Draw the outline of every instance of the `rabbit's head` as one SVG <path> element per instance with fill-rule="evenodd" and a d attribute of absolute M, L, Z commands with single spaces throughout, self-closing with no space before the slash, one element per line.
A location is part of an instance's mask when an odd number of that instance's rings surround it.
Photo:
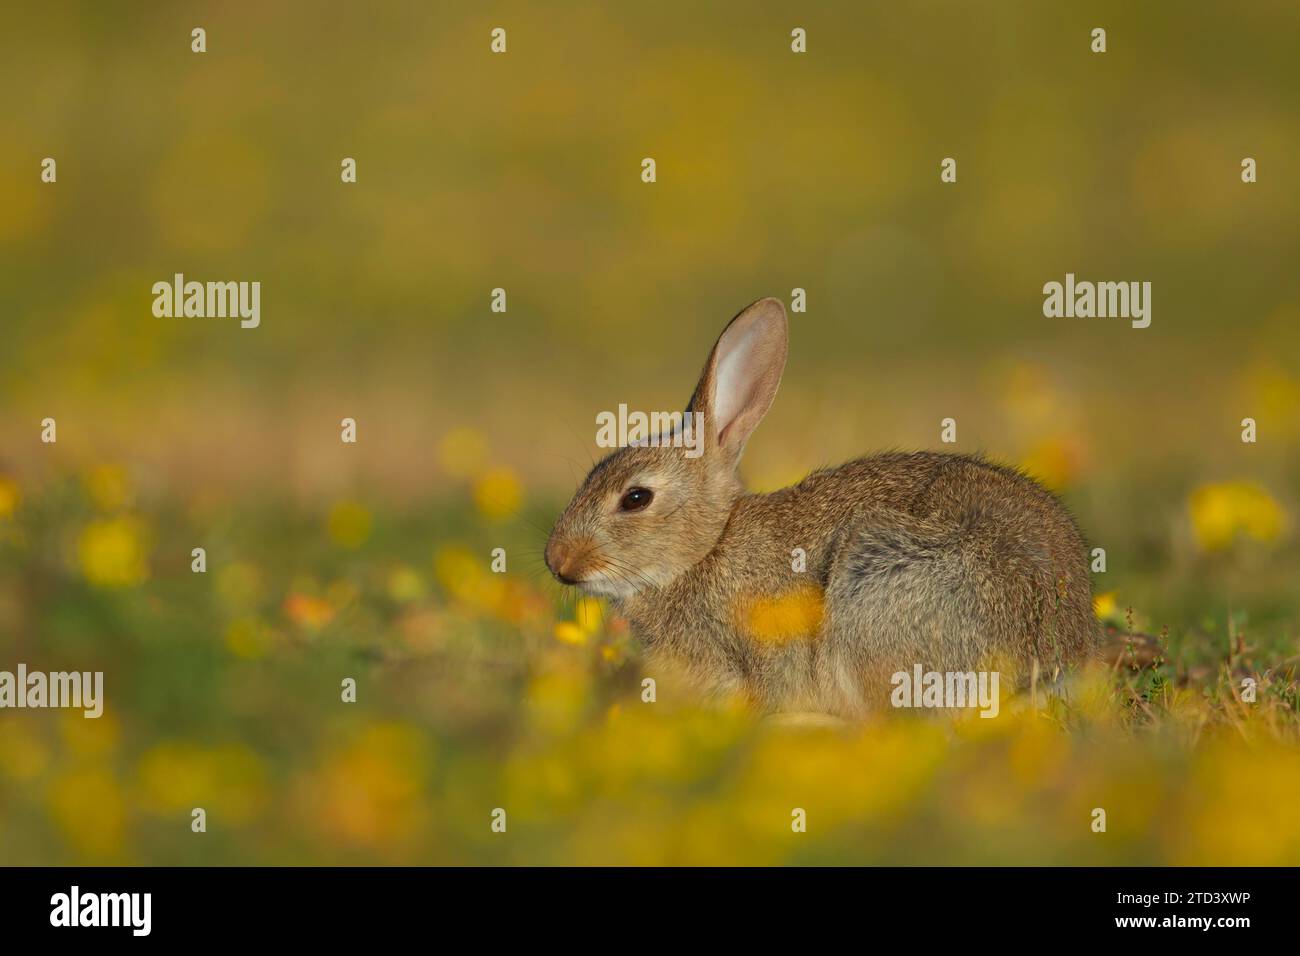
<path fill-rule="evenodd" d="M 545 549 L 546 565 L 562 583 L 576 585 L 589 593 L 622 599 L 645 588 L 665 585 L 702 560 L 718 544 L 737 498 L 745 492 L 736 470 L 745 444 L 773 401 L 786 360 L 788 332 L 784 306 L 778 299 L 766 298 L 746 308 L 728 324 L 712 350 L 688 407 L 704 441 L 701 453 L 660 437 L 657 445 L 643 443 L 618 449 L 596 464 L 557 521 Z"/>

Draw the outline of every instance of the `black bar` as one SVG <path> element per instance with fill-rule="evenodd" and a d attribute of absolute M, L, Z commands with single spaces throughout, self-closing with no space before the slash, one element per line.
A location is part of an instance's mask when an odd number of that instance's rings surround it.
<path fill-rule="evenodd" d="M 1296 869 L 1173 868 L 919 869 L 453 869 L 237 868 L 215 869 L 110 868 L 0 870 L 0 921 L 6 942 L 25 939 L 141 943 L 286 941 L 332 945 L 406 937 L 450 945 L 468 931 L 484 942 L 517 933 L 541 946 L 547 938 L 592 942 L 600 930 L 611 947 L 646 934 L 667 944 L 670 932 L 690 930 L 692 941 L 766 940 L 771 934 L 804 931 L 811 940 L 845 932 L 865 945 L 904 933 L 920 933 L 927 946 L 946 940 L 975 942 L 1038 931 L 1073 940 L 1103 937 L 1156 941 L 1201 936 L 1228 943 L 1292 932 Z M 144 926 L 143 908 L 124 909 L 123 897 L 115 897 L 104 912 L 119 908 L 119 927 L 52 926 L 69 911 L 75 885 L 83 914 L 100 913 L 100 894 L 149 894 L 148 936 L 135 932 Z M 60 893 L 70 905 L 59 913 Z"/>

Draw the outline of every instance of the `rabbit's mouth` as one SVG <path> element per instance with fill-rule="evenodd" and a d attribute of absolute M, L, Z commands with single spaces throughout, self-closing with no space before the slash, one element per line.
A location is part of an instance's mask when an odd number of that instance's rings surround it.
<path fill-rule="evenodd" d="M 563 584 L 575 587 L 587 594 L 615 599 L 625 599 L 657 583 L 655 571 L 635 566 L 631 562 L 610 557 L 592 539 L 560 537 L 550 541 L 545 552 L 545 560 L 548 568 L 557 580 Z"/>
<path fill-rule="evenodd" d="M 636 594 L 651 582 L 645 581 L 640 583 L 622 573 L 602 569 L 590 573 L 582 579 L 571 583 L 584 593 L 593 596 L 615 599 L 626 599 Z"/>

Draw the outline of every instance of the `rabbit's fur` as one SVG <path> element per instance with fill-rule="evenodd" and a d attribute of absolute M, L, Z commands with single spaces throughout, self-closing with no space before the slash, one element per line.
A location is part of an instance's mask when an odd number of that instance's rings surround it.
<path fill-rule="evenodd" d="M 636 446 L 619 449 L 597 463 L 555 525 L 545 552 L 547 564 L 560 580 L 612 599 L 656 660 L 674 665 L 712 692 L 744 695 L 765 711 L 819 711 L 853 719 L 887 702 L 895 672 L 1000 670 L 1022 680 L 1036 662 L 1045 675 L 1091 655 L 1098 641 L 1084 543 L 1070 515 L 1049 491 L 1013 470 L 971 456 L 925 452 L 880 454 L 813 473 L 796 485 L 768 494 L 747 494 L 736 471 L 745 443 L 773 401 L 785 363 L 788 325 L 781 301 L 764 298 L 729 322 L 712 352 L 688 409 L 704 415 L 704 454 L 692 459 L 681 448 Z M 650 489 L 654 498 L 642 511 L 621 511 L 622 496 L 632 487 Z M 797 571 L 797 548 L 807 554 L 803 571 Z"/>

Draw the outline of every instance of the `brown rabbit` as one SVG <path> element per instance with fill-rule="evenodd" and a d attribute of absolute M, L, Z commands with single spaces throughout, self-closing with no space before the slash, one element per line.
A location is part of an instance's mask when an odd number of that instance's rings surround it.
<path fill-rule="evenodd" d="M 895 672 L 1009 669 L 1021 681 L 1036 663 L 1045 675 L 1090 655 L 1099 641 L 1084 545 L 1070 514 L 1048 491 L 1018 472 L 971 456 L 926 452 L 881 454 L 813 473 L 794 486 L 768 494 L 747 494 L 736 470 L 746 443 L 774 399 L 785 366 L 788 333 L 784 305 L 769 297 L 750 305 L 728 324 L 713 349 L 687 410 L 703 417 L 703 453 L 693 458 L 680 447 L 636 445 L 614 451 L 594 467 L 556 524 L 545 550 L 546 564 L 561 582 L 610 598 L 645 644 L 652 660 L 675 664 L 714 693 L 745 695 L 765 711 L 818 711 L 849 718 L 860 717 L 888 700 Z"/>

